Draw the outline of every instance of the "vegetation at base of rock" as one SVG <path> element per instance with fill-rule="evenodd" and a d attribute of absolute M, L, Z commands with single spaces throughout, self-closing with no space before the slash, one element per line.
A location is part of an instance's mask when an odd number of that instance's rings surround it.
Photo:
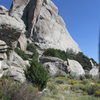
<path fill-rule="evenodd" d="M 55 49 L 50 48 L 46 50 L 45 51 L 43 54 L 44 56 L 48 56 L 57 57 L 64 60 L 68 60 L 66 59 L 68 58 L 66 53 L 63 51 Z"/>
<path fill-rule="evenodd" d="M 78 91 L 82 90 L 80 91 L 83 93 L 85 93 L 89 95 L 94 95 L 95 97 L 97 92 L 99 96 L 100 84 L 99 82 L 95 82 L 95 81 L 89 79 L 77 80 L 72 79 L 63 77 L 58 77 L 54 80 L 57 80 L 63 81 L 61 82 L 67 85 L 70 85 L 70 89 L 75 92 Z M 58 81 L 54 81 L 56 82 Z"/>
<path fill-rule="evenodd" d="M 11 78 L 4 76 L 4 77 L 0 79 L 0 100 L 99 100 L 100 98 L 100 83 L 94 82 L 96 81 L 86 79 L 82 80 L 76 80 L 64 77 L 58 77 L 49 79 L 47 83 L 46 91 L 43 92 L 42 95 L 39 96 L 38 93 L 39 93 L 38 89 L 34 87 L 30 84 L 20 83 L 11 79 Z M 57 83 L 56 79 L 57 80 L 63 81 L 62 84 Z M 89 94 L 89 93 L 93 93 L 94 94 Z"/>
<path fill-rule="evenodd" d="M 38 54 L 39 55 L 36 49 L 36 45 L 35 47 L 34 43 L 30 43 L 28 44 L 26 49 L 28 50 L 26 51 L 32 52 L 32 55 L 28 54 L 27 54 L 19 48 L 15 48 L 15 52 L 24 60 L 28 60 L 30 58 L 31 60 L 34 56 L 34 58 L 38 58 Z"/>
<path fill-rule="evenodd" d="M 58 77 L 54 78 L 51 78 L 47 84 L 47 89 L 48 89 L 45 95 L 44 94 L 42 100 L 98 100 L 100 99 L 97 95 L 96 97 L 96 93 L 99 94 L 100 84 L 100 83 L 94 82 L 96 81 L 86 79 L 82 80 L 76 80 L 64 77 Z M 57 82 L 59 81 L 57 80 L 62 81 L 61 83 Z M 91 91 L 93 92 L 90 92 L 94 94 L 89 94 L 90 91 Z M 93 88 L 92 86 L 93 84 Z"/>
<path fill-rule="evenodd" d="M 33 56 L 37 58 L 38 57 L 38 53 L 36 49 L 36 47 L 34 43 L 29 43 L 27 46 L 27 50 L 33 53 L 32 57 Z"/>
<path fill-rule="evenodd" d="M 25 73 L 27 80 L 29 81 L 35 86 L 39 88 L 39 90 L 43 90 L 46 86 L 48 79 L 48 73 L 44 67 L 43 67 L 41 63 L 40 64 L 36 58 L 33 58 L 31 62 L 31 67 L 27 69 L 27 71 Z"/>
<path fill-rule="evenodd" d="M 6 77 L 8 78 L 4 77 L 2 78 L 0 78 L 0 100 L 26 100 L 27 97 L 27 100 L 35 100 L 37 97 L 37 100 L 40 100 L 37 96 L 38 91 L 39 90 L 31 85 L 28 85 L 24 83 L 23 84 L 15 81 L 10 78 Z"/>
<path fill-rule="evenodd" d="M 100 98 L 100 89 L 95 92 L 95 96 L 99 96 Z"/>
<path fill-rule="evenodd" d="M 94 61 L 92 62 L 96 64 L 97 64 L 95 60 L 94 59 L 90 59 L 81 52 L 79 52 L 79 53 L 75 55 L 75 54 L 63 51 L 57 49 L 49 48 L 50 49 L 46 49 L 43 54 L 44 56 L 48 56 L 57 57 L 63 60 L 67 60 L 66 61 L 69 59 L 78 61 L 83 67 L 83 69 L 88 70 L 92 69 L 92 66 L 90 60 Z"/>
<path fill-rule="evenodd" d="M 27 49 L 29 51 L 33 53 L 31 56 L 26 54 L 24 54 L 26 53 L 18 48 L 15 49 L 15 51 L 21 58 L 22 56 L 22 59 L 26 60 L 30 59 L 30 63 L 31 67 L 26 70 L 28 71 L 25 71 L 25 74 L 28 81 L 29 81 L 35 86 L 39 88 L 39 90 L 41 90 L 45 88 L 48 80 L 48 72 L 46 70 L 38 60 L 38 53 L 35 46 L 33 45 L 35 44 L 28 44 Z"/>
<path fill-rule="evenodd" d="M 25 52 L 18 48 L 15 48 L 15 52 L 24 60 L 28 60 L 29 56 L 26 54 L 25 53 Z"/>

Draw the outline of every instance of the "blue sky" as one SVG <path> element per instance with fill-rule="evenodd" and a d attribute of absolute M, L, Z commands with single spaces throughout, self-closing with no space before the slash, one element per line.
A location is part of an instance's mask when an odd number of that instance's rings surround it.
<path fill-rule="evenodd" d="M 59 14 L 62 16 L 71 35 L 78 44 L 79 44 L 80 48 L 88 57 L 93 58 L 97 61 L 98 61 L 98 46 L 99 36 L 100 20 L 100 0 L 51 0 L 58 6 L 59 10 Z M 11 1 L 13 0 L 0 0 L 0 5 L 3 5 L 7 7 L 8 9 L 11 4 Z"/>
<path fill-rule="evenodd" d="M 100 0 L 51 0 L 55 2 L 54 3 L 58 6 L 60 15 L 64 18 L 66 25 L 70 33 L 74 39 L 79 45 L 81 49 L 87 56 L 91 58 L 91 57 L 95 59 L 97 62 L 98 60 L 98 46 L 99 36 L 100 20 Z"/>

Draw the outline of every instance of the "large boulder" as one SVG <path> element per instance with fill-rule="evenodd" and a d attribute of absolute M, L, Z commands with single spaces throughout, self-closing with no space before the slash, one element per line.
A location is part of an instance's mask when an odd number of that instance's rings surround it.
<path fill-rule="evenodd" d="M 83 68 L 78 62 L 74 60 L 69 60 L 68 58 L 68 61 L 64 61 L 58 58 L 54 57 L 46 57 L 42 56 L 41 58 L 40 56 L 40 61 L 44 66 L 45 67 L 46 67 L 49 72 L 52 76 L 55 76 L 59 74 L 59 73 L 62 74 L 59 72 L 63 72 L 62 71 L 66 73 L 67 74 L 72 74 L 73 73 L 77 75 L 78 76 L 86 74 L 85 73 L 84 69 Z"/>
<path fill-rule="evenodd" d="M 68 71 L 71 73 L 76 73 L 78 75 L 85 75 L 85 72 L 81 64 L 78 62 L 77 61 L 68 59 L 69 66 L 68 67 Z"/>
<path fill-rule="evenodd" d="M 74 53 L 78 53 L 80 50 L 78 46 L 74 40 L 72 38 L 66 28 L 65 24 L 63 20 L 58 14 L 58 9 L 51 0 L 14 0 L 11 7 L 10 12 L 10 16 L 12 16 L 19 20 L 21 18 L 24 22 L 26 26 L 26 29 L 30 32 L 30 36 L 33 37 L 34 40 L 36 44 L 40 46 L 41 48 L 45 49 L 49 48 L 53 48 L 62 50 L 66 51 L 68 49 L 72 50 Z"/>
<path fill-rule="evenodd" d="M 46 57 L 42 56 L 41 58 L 40 56 L 40 61 L 48 71 L 51 75 L 52 76 L 63 75 L 63 73 L 68 73 L 67 68 L 68 64 L 67 66 L 67 62 L 65 62 L 62 60 L 58 58 L 54 57 Z"/>

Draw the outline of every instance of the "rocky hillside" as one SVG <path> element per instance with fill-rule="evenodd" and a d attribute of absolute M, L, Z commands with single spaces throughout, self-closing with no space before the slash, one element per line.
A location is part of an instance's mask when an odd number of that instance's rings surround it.
<path fill-rule="evenodd" d="M 49 78 L 53 78 L 62 76 L 65 77 L 76 79 L 83 79 L 87 78 L 98 79 L 99 75 L 99 67 L 97 63 L 92 59 L 89 58 L 83 54 L 75 41 L 74 41 L 70 35 L 62 18 L 58 14 L 58 9 L 51 0 L 13 0 L 10 10 L 9 10 L 2 6 L 0 6 L 0 76 L 1 78 L 6 76 L 11 78 L 16 81 L 23 83 L 35 84 L 35 85 L 39 87 L 40 90 L 46 87 L 47 79 L 46 74 L 47 76 L 47 71 L 49 74 Z"/>

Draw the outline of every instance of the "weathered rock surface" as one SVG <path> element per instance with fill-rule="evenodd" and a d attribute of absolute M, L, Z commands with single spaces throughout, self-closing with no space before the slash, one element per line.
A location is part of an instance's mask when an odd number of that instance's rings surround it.
<path fill-rule="evenodd" d="M 68 59 L 69 66 L 68 67 L 68 71 L 72 73 L 76 73 L 78 75 L 84 75 L 85 73 L 84 69 L 83 68 L 80 63 L 74 60 L 70 60 Z"/>
<path fill-rule="evenodd" d="M 56 6 L 55 6 L 51 0 L 14 0 L 12 6 L 10 10 L 10 15 L 18 19 L 22 18 L 26 26 L 26 29 L 30 32 L 31 38 L 32 36 L 37 45 L 44 49 L 51 48 L 60 49 L 66 51 L 68 49 L 74 50 L 73 51 L 74 53 L 78 53 L 80 50 L 78 46 L 75 42 L 71 37 L 69 33 L 66 28 L 65 24 L 63 20 L 58 14 L 58 10 Z"/>
<path fill-rule="evenodd" d="M 19 45 L 22 50 L 26 50 L 27 42 L 27 40 L 24 34 L 23 34 L 25 31 L 25 27 L 24 23 L 20 18 L 20 21 L 13 17 L 9 16 L 8 11 L 7 9 L 2 6 L 0 6 L 0 77 L 2 77 L 4 75 L 11 76 L 9 77 L 15 78 L 13 79 L 21 82 L 25 82 L 26 80 L 24 72 L 25 69 L 26 71 L 26 67 L 29 66 L 30 66 L 28 61 L 25 61 L 15 53 L 12 49 L 13 49 L 17 46 Z"/>
<path fill-rule="evenodd" d="M 40 61 L 49 72 L 51 75 L 52 76 L 62 75 L 64 72 L 67 72 L 67 65 L 68 67 L 67 63 L 60 59 L 55 57 L 42 57 L 41 56 Z"/>
<path fill-rule="evenodd" d="M 51 56 L 47 57 L 43 56 L 39 58 L 42 63 L 51 62 L 62 62 L 64 61 L 56 57 L 49 57 Z"/>
<path fill-rule="evenodd" d="M 5 15 L 9 14 L 8 13 L 8 8 L 7 10 L 4 6 L 0 5 L 0 14 Z"/>
<path fill-rule="evenodd" d="M 21 34 L 18 40 L 17 47 L 18 47 L 22 50 L 25 51 L 27 47 L 27 39 L 25 35 L 26 34 Z"/>
<path fill-rule="evenodd" d="M 0 60 L 8 59 L 7 58 L 7 49 L 8 47 L 4 41 L 0 40 Z"/>
<path fill-rule="evenodd" d="M 60 71 L 63 71 L 68 74 L 73 73 L 74 73 L 79 76 L 82 75 L 86 74 L 85 73 L 83 68 L 77 61 L 73 60 L 68 60 L 68 62 L 66 61 L 64 61 L 58 58 L 54 57 L 41 57 L 40 60 L 42 64 L 43 62 L 43 64 L 48 70 L 51 74 L 52 76 L 55 75 L 53 76 L 57 75 Z"/>
<path fill-rule="evenodd" d="M 25 7 L 26 7 L 30 0 L 13 0 L 10 10 L 10 16 L 11 16 L 17 19 L 18 20 L 20 20 L 22 18 L 24 11 Z"/>
<path fill-rule="evenodd" d="M 98 76 L 99 74 L 99 67 L 96 67 L 95 65 L 95 67 L 91 69 L 89 74 L 93 76 Z"/>
<path fill-rule="evenodd" d="M 25 71 L 27 66 L 31 66 L 27 63 L 29 62 L 23 61 L 23 59 L 22 58 L 18 56 L 14 51 L 12 54 L 12 59 L 8 60 L 4 60 L 0 61 L 0 77 L 3 77 L 1 76 L 6 75 L 13 78 L 15 80 L 22 82 L 26 82 L 26 80 L 24 72 Z"/>
<path fill-rule="evenodd" d="M 6 42 L 7 44 L 7 45 L 11 46 L 12 43 L 18 40 L 18 39 L 23 32 L 25 32 L 25 27 L 23 21 L 22 23 L 17 21 L 15 18 L 11 17 L 8 15 L 1 15 L 0 13 L 0 40 L 2 40 Z"/>
<path fill-rule="evenodd" d="M 99 66 L 97 66 L 94 64 L 92 64 L 94 63 L 90 60 L 92 67 L 92 68 L 89 73 L 90 75 L 95 76 L 99 76 Z"/>

